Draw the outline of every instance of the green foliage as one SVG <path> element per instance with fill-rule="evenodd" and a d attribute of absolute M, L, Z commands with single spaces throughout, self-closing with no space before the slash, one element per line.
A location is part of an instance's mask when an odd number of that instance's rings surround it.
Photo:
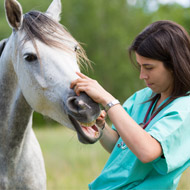
<path fill-rule="evenodd" d="M 39 127 L 43 127 L 47 125 L 55 125 L 58 123 L 48 117 L 42 115 L 36 112 L 34 112 L 33 117 L 33 123 L 35 124 L 34 127 L 37 125 Z"/>
<path fill-rule="evenodd" d="M 151 0 L 137 0 L 137 3 L 133 6 L 127 3 L 129 1 L 123 0 L 62 0 L 63 8 L 61 23 L 68 28 L 71 33 L 78 41 L 82 42 L 88 56 L 92 62 L 93 70 L 88 70 L 82 69 L 82 71 L 91 77 L 98 80 L 105 88 L 122 102 L 137 90 L 144 87 L 144 83 L 138 79 L 138 71 L 131 64 L 129 60 L 127 50 L 130 45 L 137 34 L 149 24 L 155 21 L 163 19 L 166 20 L 172 20 L 181 24 L 189 31 L 190 27 L 190 8 L 184 8 L 177 4 L 171 4 L 161 5 L 157 4 L 158 8 L 157 11 L 151 11 L 150 7 L 151 3 L 159 1 Z M 25 12 L 36 9 L 45 12 L 51 1 L 51 0 L 27 0 L 29 1 L 19 0 Z M 10 36 L 11 31 L 5 19 L 5 12 L 3 6 L 3 1 L 0 1 L 0 39 Z"/>

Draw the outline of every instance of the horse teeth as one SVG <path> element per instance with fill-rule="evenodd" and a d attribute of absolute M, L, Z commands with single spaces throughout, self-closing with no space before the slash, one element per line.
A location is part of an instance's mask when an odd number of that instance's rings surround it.
<path fill-rule="evenodd" d="M 99 132 L 95 132 L 95 135 L 94 135 L 97 139 L 99 136 Z"/>
<path fill-rule="evenodd" d="M 80 125 L 81 125 L 85 127 L 90 127 L 94 125 L 95 125 L 96 121 L 95 119 L 94 121 L 93 121 L 89 123 L 81 123 L 80 121 Z"/>

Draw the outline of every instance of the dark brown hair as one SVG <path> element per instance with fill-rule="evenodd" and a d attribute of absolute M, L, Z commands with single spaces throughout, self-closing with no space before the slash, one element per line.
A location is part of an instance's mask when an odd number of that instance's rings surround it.
<path fill-rule="evenodd" d="M 174 87 L 170 98 L 162 107 L 162 108 L 178 97 L 189 95 L 190 87 L 190 38 L 187 32 L 183 27 L 178 24 L 174 22 L 165 20 L 166 21 L 158 21 L 153 23 L 144 29 L 135 39 L 129 49 L 129 55 L 132 63 L 135 63 L 133 55 L 135 52 L 144 57 L 145 57 L 161 61 L 164 64 L 165 68 L 173 71 L 174 83 Z M 152 98 L 158 97 L 158 94 Z"/>

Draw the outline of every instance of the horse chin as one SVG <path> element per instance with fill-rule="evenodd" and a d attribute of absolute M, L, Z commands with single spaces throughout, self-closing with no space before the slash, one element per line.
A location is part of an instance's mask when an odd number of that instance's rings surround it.
<path fill-rule="evenodd" d="M 96 122 L 93 122 L 86 124 L 80 122 L 76 120 L 70 115 L 68 115 L 70 120 L 72 123 L 77 133 L 79 141 L 84 144 L 92 144 L 99 140 L 101 138 L 102 134 L 102 129 L 98 127 L 95 123 Z"/>

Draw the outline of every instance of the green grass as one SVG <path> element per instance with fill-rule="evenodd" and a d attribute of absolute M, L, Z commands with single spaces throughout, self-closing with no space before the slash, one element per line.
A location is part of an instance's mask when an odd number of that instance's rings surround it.
<path fill-rule="evenodd" d="M 182 175 L 181 179 L 178 186 L 178 190 L 190 190 L 190 168 L 188 168 Z"/>
<path fill-rule="evenodd" d="M 91 145 L 86 145 L 79 143 L 76 134 L 72 131 L 63 127 L 52 126 L 47 128 L 35 128 L 35 132 L 41 147 L 44 157 L 46 167 L 47 179 L 47 190 L 88 190 L 88 184 L 98 176 L 103 168 L 109 156 L 109 154 L 103 149 L 99 143 Z M 190 168 L 184 172 L 177 190 L 190 190 Z"/>
<path fill-rule="evenodd" d="M 47 179 L 47 190 L 83 190 L 88 189 L 88 184 L 98 175 L 99 175 L 108 158 L 109 154 L 101 147 L 99 143 L 91 145 L 86 145 L 79 143 L 76 134 L 72 131 L 68 129 L 61 127 L 50 127 L 48 128 L 38 128 L 40 129 L 35 128 L 35 132 L 39 142 L 40 143 L 44 158 L 46 167 Z"/>

